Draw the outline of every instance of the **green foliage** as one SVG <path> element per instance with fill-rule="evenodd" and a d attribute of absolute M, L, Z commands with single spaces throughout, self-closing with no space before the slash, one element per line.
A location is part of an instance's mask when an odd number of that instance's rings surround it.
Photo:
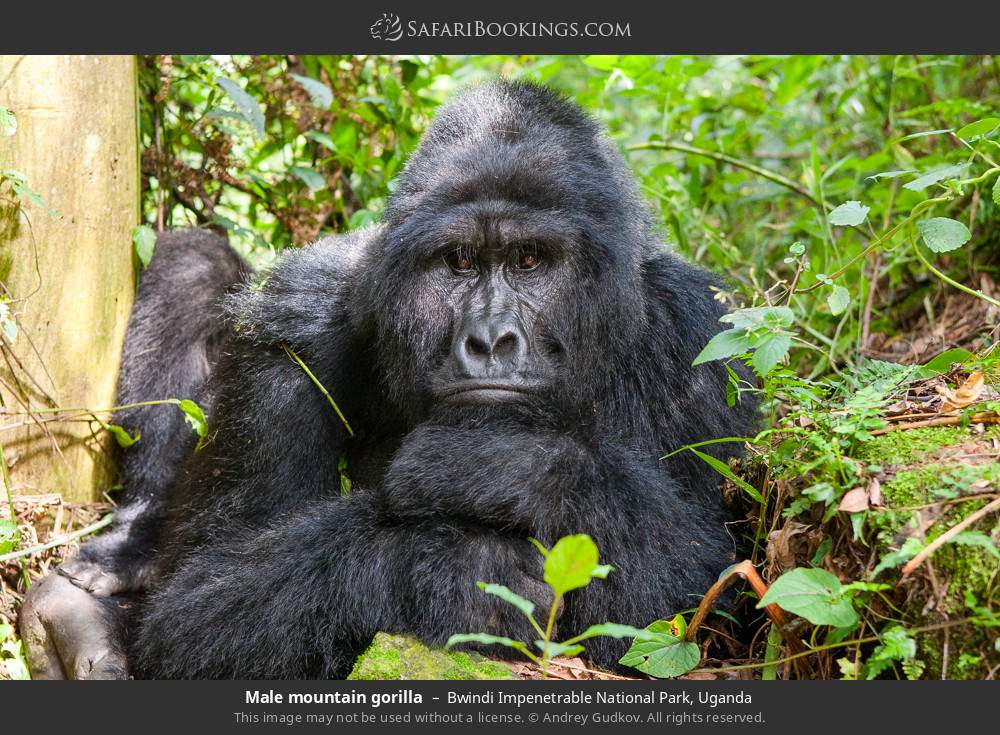
<path fill-rule="evenodd" d="M 637 638 L 619 662 L 623 665 L 632 667 L 641 672 L 657 678 L 672 678 L 683 675 L 698 665 L 701 658 L 701 651 L 696 643 L 684 640 L 685 627 L 683 617 L 679 615 L 672 621 L 659 620 L 646 627 L 647 632 L 656 634 L 656 638 Z"/>
<path fill-rule="evenodd" d="M 132 238 L 133 244 L 137 255 L 143 267 L 147 267 L 153 255 L 156 241 L 156 233 L 154 229 L 147 225 L 140 225 L 133 229 Z"/>
<path fill-rule="evenodd" d="M 832 574 L 822 569 L 796 568 L 786 573 L 773 582 L 768 591 L 756 606 L 762 608 L 774 603 L 786 611 L 799 615 L 815 625 L 828 625 L 840 628 L 853 627 L 857 621 L 857 615 L 840 581 Z"/>
<path fill-rule="evenodd" d="M 531 540 L 544 558 L 544 580 L 552 591 L 553 597 L 544 628 L 534 616 L 535 604 L 502 585 L 480 581 L 476 584 L 484 593 L 493 595 L 517 608 L 527 619 L 540 638 L 532 642 L 539 654 L 534 653 L 526 643 L 502 636 L 482 633 L 456 634 L 451 636 L 446 644 L 446 648 L 462 644 L 499 645 L 512 648 L 539 665 L 546 677 L 551 659 L 558 656 L 575 656 L 585 650 L 581 643 L 597 636 L 620 638 L 630 637 L 637 640 L 666 642 L 666 638 L 655 630 L 642 630 L 627 625 L 608 623 L 593 625 L 581 633 L 560 643 L 551 640 L 557 614 L 566 593 L 585 587 L 594 579 L 604 579 L 614 569 L 609 565 L 600 564 L 597 546 L 587 534 L 578 534 L 560 538 L 550 551 L 536 539 Z M 697 664 L 699 655 L 689 669 Z"/>

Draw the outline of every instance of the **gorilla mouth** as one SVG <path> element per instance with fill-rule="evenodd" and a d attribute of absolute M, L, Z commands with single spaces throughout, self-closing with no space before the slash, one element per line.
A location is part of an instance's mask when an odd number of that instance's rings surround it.
<path fill-rule="evenodd" d="M 439 398 L 453 402 L 494 403 L 521 399 L 530 393 L 535 386 L 530 383 L 517 383 L 506 381 L 462 381 L 445 386 L 437 391 Z"/>

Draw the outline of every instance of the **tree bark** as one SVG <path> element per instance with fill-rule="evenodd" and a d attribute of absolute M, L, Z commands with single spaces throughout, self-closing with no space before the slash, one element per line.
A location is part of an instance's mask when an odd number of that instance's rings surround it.
<path fill-rule="evenodd" d="M 56 407 L 103 409 L 114 405 L 119 359 L 134 292 L 136 264 L 130 237 L 139 217 L 139 188 L 135 59 L 129 56 L 0 56 L 0 106 L 15 113 L 18 127 L 12 136 L 0 136 L 0 186 L 0 297 L 17 320 L 18 332 L 14 341 L 1 337 L 0 382 L 0 437 L 16 494 L 59 492 L 66 500 L 87 501 L 99 498 L 115 481 L 110 436 L 95 423 L 52 421 L 53 414 L 34 414 L 34 418 L 51 420 L 41 426 L 19 412 Z M 10 169 L 22 173 L 26 184 L 44 200 L 44 206 L 12 191 Z"/>

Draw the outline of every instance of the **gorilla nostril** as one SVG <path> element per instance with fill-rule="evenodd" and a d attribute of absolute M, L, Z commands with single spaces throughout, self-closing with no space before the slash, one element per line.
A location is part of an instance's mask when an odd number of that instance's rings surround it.
<path fill-rule="evenodd" d="M 494 357 L 500 359 L 506 359 L 517 353 L 518 343 L 518 337 L 512 332 L 507 332 L 499 337 L 495 342 L 492 351 Z"/>
<path fill-rule="evenodd" d="M 476 357 L 487 358 L 491 355 L 491 351 L 487 343 L 475 335 L 469 335 L 466 340 L 465 347 L 468 354 Z"/>

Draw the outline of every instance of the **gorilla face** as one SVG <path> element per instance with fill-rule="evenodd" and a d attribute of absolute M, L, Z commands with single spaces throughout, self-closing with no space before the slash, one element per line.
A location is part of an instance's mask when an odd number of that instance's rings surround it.
<path fill-rule="evenodd" d="M 616 361 L 607 356 L 627 353 L 646 328 L 643 262 L 652 256 L 654 244 L 645 242 L 646 215 L 618 158 L 591 120 L 550 93 L 525 88 L 525 97 L 509 96 L 499 106 L 488 87 L 444 108 L 408 163 L 389 204 L 379 242 L 366 264 L 362 300 L 388 399 L 417 423 L 436 410 L 479 415 L 547 414 L 578 415 L 592 404 Z M 490 104 L 476 105 L 477 94 L 492 95 Z"/>

